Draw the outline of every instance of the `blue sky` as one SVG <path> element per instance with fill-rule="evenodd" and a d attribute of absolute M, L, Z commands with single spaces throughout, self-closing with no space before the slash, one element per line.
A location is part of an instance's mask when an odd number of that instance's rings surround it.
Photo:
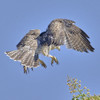
<path fill-rule="evenodd" d="M 45 0 L 1 0 L 0 3 L 0 58 L 0 100 L 71 100 L 71 96 L 69 92 L 68 88 L 66 84 L 67 79 L 67 75 L 77 78 L 82 81 L 82 86 L 87 86 L 90 90 L 91 95 L 96 94 L 100 94 L 100 45 L 98 45 L 100 42 L 100 0 L 49 0 L 51 1 Z M 46 57 L 42 56 L 41 57 L 46 63 L 48 67 L 45 69 L 41 66 L 37 68 L 34 68 L 34 72 L 30 71 L 30 73 L 26 75 L 23 72 L 23 68 L 20 64 L 19 62 L 13 62 L 15 61 L 9 59 L 4 53 L 6 51 L 14 50 L 16 49 L 16 45 L 25 34 L 31 29 L 39 29 L 42 31 L 41 32 L 46 30 L 47 26 L 52 20 L 58 18 L 65 18 L 73 20 L 76 22 L 76 25 L 83 29 L 90 37 L 91 45 L 95 48 L 95 52 L 94 53 L 90 52 L 88 54 L 86 53 L 82 53 L 72 50 L 67 49 L 63 45 L 60 52 L 56 50 L 52 51 L 51 50 L 51 54 L 55 55 L 58 59 L 60 63 L 59 65 L 54 64 L 53 68 L 50 63 L 51 59 Z"/>

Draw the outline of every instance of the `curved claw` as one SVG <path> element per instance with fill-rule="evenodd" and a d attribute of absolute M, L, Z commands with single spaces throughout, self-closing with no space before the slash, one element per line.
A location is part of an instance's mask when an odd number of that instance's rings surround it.
<path fill-rule="evenodd" d="M 52 56 L 51 59 L 52 59 L 51 64 L 51 66 L 54 62 L 54 60 L 56 64 L 60 64 L 59 63 L 56 57 Z"/>
<path fill-rule="evenodd" d="M 41 60 L 39 58 L 39 61 L 44 68 L 46 68 L 47 67 L 45 63 Z"/>
<path fill-rule="evenodd" d="M 56 48 L 59 52 L 60 50 L 60 46 L 57 46 Z"/>
<path fill-rule="evenodd" d="M 24 70 L 24 72 L 26 75 L 29 71 L 29 69 L 25 66 L 23 66 Z"/>

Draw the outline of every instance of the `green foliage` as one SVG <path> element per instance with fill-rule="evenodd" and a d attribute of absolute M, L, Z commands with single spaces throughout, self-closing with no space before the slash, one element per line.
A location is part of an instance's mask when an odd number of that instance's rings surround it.
<path fill-rule="evenodd" d="M 100 100 L 100 96 L 95 96 L 97 95 L 91 96 L 89 90 L 85 85 L 82 89 L 81 84 L 81 80 L 78 81 L 77 79 L 73 78 L 72 78 L 68 76 L 67 79 L 67 84 L 69 87 L 70 93 L 74 95 L 73 96 L 72 100 Z"/>
<path fill-rule="evenodd" d="M 100 100 L 100 96 L 93 95 L 95 96 L 91 96 L 85 99 L 86 100 Z"/>

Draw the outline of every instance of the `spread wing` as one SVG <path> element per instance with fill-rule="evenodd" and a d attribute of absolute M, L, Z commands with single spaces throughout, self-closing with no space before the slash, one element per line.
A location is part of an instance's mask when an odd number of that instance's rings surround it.
<path fill-rule="evenodd" d="M 35 39 L 39 36 L 40 32 L 39 30 L 30 30 L 18 44 L 17 46 L 18 50 L 10 51 L 6 52 L 7 55 L 12 59 L 18 61 L 20 61 L 22 65 L 32 68 L 33 67 L 35 67 L 39 65 L 38 55 L 37 50 L 38 46 L 37 39 Z"/>
<path fill-rule="evenodd" d="M 91 45 L 88 39 L 89 37 L 85 32 L 76 26 L 74 25 L 74 21 L 69 20 L 65 19 L 55 19 L 57 20 L 53 20 L 49 25 L 46 32 L 48 34 L 52 34 L 52 44 L 57 45 L 55 46 L 64 45 L 64 44 L 68 47 L 66 48 L 71 48 L 78 51 L 84 52 L 88 52 L 88 50 L 93 51 L 94 51 L 94 49 Z"/>

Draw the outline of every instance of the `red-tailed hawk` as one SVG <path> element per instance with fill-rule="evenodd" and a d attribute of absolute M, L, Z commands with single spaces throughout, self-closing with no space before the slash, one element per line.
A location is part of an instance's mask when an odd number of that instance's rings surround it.
<path fill-rule="evenodd" d="M 29 68 L 33 69 L 33 67 L 35 67 L 39 66 L 40 62 L 46 69 L 46 64 L 41 60 L 39 58 L 39 54 L 41 54 L 41 52 L 44 56 L 51 57 L 52 59 L 51 64 L 53 64 L 54 60 L 58 65 L 58 61 L 57 58 L 49 54 L 49 51 L 55 49 L 56 49 L 60 50 L 60 46 L 62 45 L 66 45 L 67 48 L 76 50 L 82 52 L 94 51 L 94 49 L 90 44 L 89 39 L 88 41 L 89 36 L 81 29 L 73 24 L 75 23 L 75 22 L 71 20 L 65 19 L 54 19 L 49 25 L 46 31 L 40 34 L 40 30 L 36 29 L 37 30 L 30 30 L 24 37 L 17 45 L 17 50 L 11 51 L 6 52 L 7 55 L 12 59 L 16 61 L 20 61 L 21 63 L 24 67 L 24 72 L 26 73 L 28 69 Z"/>

